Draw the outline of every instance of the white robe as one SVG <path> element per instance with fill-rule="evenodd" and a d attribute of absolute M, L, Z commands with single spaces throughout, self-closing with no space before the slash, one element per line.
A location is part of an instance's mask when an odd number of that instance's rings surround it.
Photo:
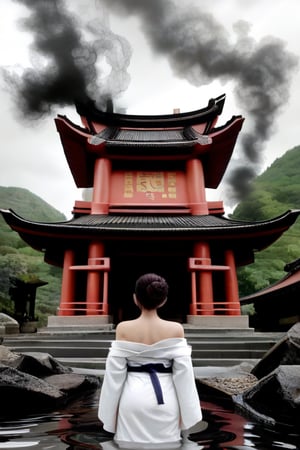
<path fill-rule="evenodd" d="M 150 345 L 119 340 L 113 341 L 106 362 L 106 369 L 100 396 L 98 416 L 105 430 L 115 434 L 114 439 L 120 447 L 137 448 L 145 448 L 160 445 L 160 448 L 169 448 L 173 445 L 178 446 L 181 439 L 181 430 L 187 430 L 200 421 L 202 417 L 200 403 L 196 387 L 191 357 L 191 349 L 185 338 L 169 338 Z M 127 372 L 127 365 L 142 365 L 149 363 L 162 363 L 166 366 L 172 365 L 172 373 L 157 373 L 162 389 L 165 404 L 158 404 L 150 377 L 148 372 Z"/>

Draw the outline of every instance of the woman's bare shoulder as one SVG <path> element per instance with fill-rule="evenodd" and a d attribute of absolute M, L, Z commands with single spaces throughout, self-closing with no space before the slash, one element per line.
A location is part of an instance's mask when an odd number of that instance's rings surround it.
<path fill-rule="evenodd" d="M 123 321 L 119 323 L 116 327 L 116 339 L 126 339 L 128 331 L 132 330 L 134 328 L 136 320 L 129 320 L 127 321 Z"/>
<path fill-rule="evenodd" d="M 164 322 L 166 330 L 167 331 L 172 335 L 169 337 L 184 337 L 184 329 L 182 325 L 180 323 L 172 321 L 164 321 Z"/>

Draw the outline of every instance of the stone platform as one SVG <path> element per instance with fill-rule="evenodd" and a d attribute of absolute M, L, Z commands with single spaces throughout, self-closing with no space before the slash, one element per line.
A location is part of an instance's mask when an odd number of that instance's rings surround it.
<path fill-rule="evenodd" d="M 192 325 L 201 329 L 205 328 L 230 329 L 234 329 L 249 328 L 249 319 L 248 315 L 232 316 L 227 316 L 221 315 L 217 316 L 203 316 L 187 315 L 187 324 Z"/>
<path fill-rule="evenodd" d="M 108 315 L 102 316 L 49 316 L 47 328 L 52 329 L 56 328 L 61 329 L 62 327 L 73 328 L 91 327 L 94 329 L 102 329 L 113 328 L 112 317 Z M 201 316 L 187 315 L 187 324 L 200 329 L 210 329 L 214 328 L 221 329 L 249 329 L 249 318 L 247 315 L 233 316 Z"/>

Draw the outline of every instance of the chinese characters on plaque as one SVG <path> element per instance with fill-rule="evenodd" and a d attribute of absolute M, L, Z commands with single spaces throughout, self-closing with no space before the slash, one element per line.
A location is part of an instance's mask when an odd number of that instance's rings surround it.
<path fill-rule="evenodd" d="M 156 201 L 170 199 L 176 199 L 177 195 L 176 188 L 176 172 L 137 172 L 124 172 L 124 197 L 128 199 L 142 194 L 145 200 Z"/>

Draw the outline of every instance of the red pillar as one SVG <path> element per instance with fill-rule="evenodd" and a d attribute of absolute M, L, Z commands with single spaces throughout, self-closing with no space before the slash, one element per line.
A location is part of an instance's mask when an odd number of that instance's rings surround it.
<path fill-rule="evenodd" d="M 186 166 L 187 192 L 188 190 L 189 202 L 192 215 L 208 215 L 208 207 L 206 199 L 205 190 L 205 185 L 203 168 L 201 160 L 195 158 L 187 161 Z"/>
<path fill-rule="evenodd" d="M 103 293 L 102 276 L 101 272 L 98 270 L 89 270 L 87 276 L 86 304 L 86 315 L 99 315 L 100 304 L 101 305 L 103 301 L 102 294 Z M 100 258 L 104 257 L 104 244 L 100 242 L 90 243 L 88 258 L 89 262 L 94 259 Z"/>
<path fill-rule="evenodd" d="M 66 250 L 64 256 L 64 261 L 62 277 L 61 297 L 60 306 L 58 310 L 58 316 L 73 316 L 74 314 L 75 287 L 75 275 L 74 271 L 70 270 L 70 267 L 74 265 L 75 258 L 75 254 L 73 250 Z"/>
<path fill-rule="evenodd" d="M 225 250 L 225 264 L 230 268 L 225 273 L 225 287 L 226 303 L 227 315 L 241 315 L 239 297 L 238 286 L 238 282 L 236 272 L 236 268 L 234 254 L 232 250 Z"/>
<path fill-rule="evenodd" d="M 108 214 L 109 207 L 110 187 L 111 164 L 110 160 L 104 158 L 100 158 L 96 160 L 94 168 L 94 180 L 93 197 L 91 207 L 91 214 Z"/>
<path fill-rule="evenodd" d="M 214 315 L 213 295 L 212 272 L 210 269 L 201 270 L 201 265 L 210 266 L 211 264 L 210 253 L 210 249 L 208 243 L 203 242 L 201 243 L 196 243 L 194 247 L 194 256 L 199 264 L 199 270 L 192 271 L 192 302 L 190 310 L 191 315 Z"/>

